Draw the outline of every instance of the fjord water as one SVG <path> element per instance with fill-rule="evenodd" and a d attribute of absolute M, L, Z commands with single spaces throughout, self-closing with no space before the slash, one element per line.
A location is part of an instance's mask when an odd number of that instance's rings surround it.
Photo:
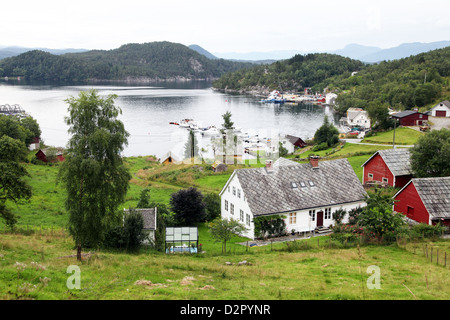
<path fill-rule="evenodd" d="M 0 104 L 18 104 L 37 120 L 42 130 L 42 137 L 46 145 L 65 147 L 70 137 L 67 131 L 68 127 L 64 121 L 64 117 L 68 116 L 66 99 L 71 96 L 77 97 L 81 90 L 96 89 L 101 96 L 116 94 L 115 105 L 122 109 L 122 114 L 119 118 L 124 124 L 126 129 L 130 134 L 127 145 L 124 150 L 124 156 L 154 155 L 160 157 L 171 150 L 182 156 L 188 130 L 169 124 L 187 118 L 194 119 L 203 127 L 211 125 L 221 126 L 223 122 L 222 115 L 229 110 L 232 114 L 232 120 L 236 127 L 241 127 L 243 131 L 259 134 L 260 137 L 277 133 L 294 135 L 306 139 L 311 138 L 323 122 L 324 114 L 329 114 L 332 121 L 331 110 L 327 107 L 312 105 L 277 105 L 259 103 L 260 99 L 252 96 L 220 93 L 212 90 L 210 82 L 159 83 L 155 85 L 137 85 L 109 84 L 81 85 L 29 84 L 6 82 L 0 82 Z M 202 145 L 207 148 L 205 141 Z"/>

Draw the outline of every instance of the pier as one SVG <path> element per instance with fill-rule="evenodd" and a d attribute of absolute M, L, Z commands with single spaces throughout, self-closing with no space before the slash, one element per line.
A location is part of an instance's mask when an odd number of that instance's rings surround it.
<path fill-rule="evenodd" d="M 22 116 L 26 116 L 26 112 L 25 111 L 20 105 L 16 104 L 11 105 L 7 104 L 3 104 L 5 105 L 0 105 L 0 114 L 9 115 L 15 115 Z"/>

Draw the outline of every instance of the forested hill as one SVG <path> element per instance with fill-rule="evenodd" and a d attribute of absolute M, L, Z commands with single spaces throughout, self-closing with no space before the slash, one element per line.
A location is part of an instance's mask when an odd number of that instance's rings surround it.
<path fill-rule="evenodd" d="M 313 92 L 323 93 L 325 88 L 327 92 L 334 92 L 338 94 L 336 109 L 343 114 L 350 107 L 357 107 L 365 109 L 370 105 L 381 105 L 399 110 L 407 110 L 417 107 L 427 108 L 434 103 L 444 100 L 450 100 L 450 46 L 397 60 L 385 61 L 371 65 L 337 55 L 329 54 L 319 54 L 297 55 L 290 59 L 279 61 L 269 65 L 262 65 L 226 74 L 212 83 L 214 88 L 236 90 L 243 92 L 254 92 L 259 89 L 301 92 L 305 87 L 311 87 Z"/>
<path fill-rule="evenodd" d="M 381 105 L 398 110 L 409 110 L 415 107 L 427 109 L 432 105 L 442 100 L 450 100 L 450 94 L 449 79 L 450 75 L 450 47 L 431 51 L 406 58 L 390 61 L 367 66 L 355 75 L 349 77 L 344 74 L 328 79 L 322 83 L 322 86 L 338 93 L 338 111 L 343 113 L 350 107 L 357 107 L 366 109 L 370 106 Z"/>
<path fill-rule="evenodd" d="M 350 76 L 352 72 L 361 70 L 364 66 L 362 62 L 337 55 L 323 53 L 296 55 L 290 59 L 275 62 L 269 65 L 262 65 L 256 66 L 250 69 L 245 69 L 226 74 L 214 82 L 213 86 L 218 89 L 223 89 L 243 91 L 251 91 L 257 88 L 264 88 L 267 90 L 296 91 L 301 91 L 305 88 L 311 87 L 314 91 L 321 88 L 321 84 L 328 78 L 338 75 Z"/>
<path fill-rule="evenodd" d="M 181 44 L 166 42 L 154 42 L 142 44 L 128 44 L 112 50 L 94 50 L 81 53 L 71 53 L 57 56 L 49 53 L 37 50 L 27 52 L 18 56 L 0 60 L 0 76 L 15 77 L 19 76 L 31 80 L 56 81 L 114 80 L 137 80 L 142 81 L 165 80 L 187 79 L 191 80 L 219 78 L 223 74 L 252 66 L 250 63 L 242 63 L 219 59 L 212 60 Z"/>

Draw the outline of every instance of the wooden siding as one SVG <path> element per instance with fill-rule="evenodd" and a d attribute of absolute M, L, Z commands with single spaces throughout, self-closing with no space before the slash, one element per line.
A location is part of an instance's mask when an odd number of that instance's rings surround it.
<path fill-rule="evenodd" d="M 415 113 L 410 115 L 399 119 L 399 121 L 400 125 L 405 126 L 413 126 L 422 125 L 424 120 L 428 120 L 428 115 L 427 115 L 420 113 Z M 419 117 L 422 116 L 422 118 Z"/>
<path fill-rule="evenodd" d="M 430 224 L 430 219 L 429 214 L 420 197 L 413 183 L 410 183 L 407 187 L 402 190 L 395 198 L 398 202 L 394 202 L 394 211 L 400 212 L 404 214 L 409 218 L 418 222 L 423 223 Z M 410 208 L 408 213 L 408 207 Z"/>
<path fill-rule="evenodd" d="M 364 166 L 363 184 L 369 181 L 378 181 L 383 182 L 382 178 L 387 178 L 389 186 L 393 186 L 394 177 L 390 171 L 382 158 L 378 153 Z M 369 178 L 369 174 L 373 174 L 373 178 Z"/>

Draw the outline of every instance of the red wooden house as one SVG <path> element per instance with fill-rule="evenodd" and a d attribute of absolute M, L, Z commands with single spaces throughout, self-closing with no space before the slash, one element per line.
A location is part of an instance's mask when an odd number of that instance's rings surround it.
<path fill-rule="evenodd" d="M 450 226 L 450 177 L 438 177 L 434 178 L 414 178 L 392 197 L 397 201 L 394 204 L 394 211 L 403 213 L 409 218 L 420 223 L 431 224 L 436 224 L 440 221 L 443 225 Z"/>
<path fill-rule="evenodd" d="M 369 182 L 377 182 L 394 187 L 402 187 L 412 179 L 412 173 L 410 163 L 410 154 L 408 149 L 387 149 L 385 150 L 380 150 L 376 152 L 362 165 L 363 169 L 363 184 L 367 184 Z"/>
<path fill-rule="evenodd" d="M 423 122 L 428 120 L 428 115 L 426 114 L 421 113 L 417 111 L 408 110 L 402 112 L 396 113 L 392 115 L 392 118 L 397 119 L 398 119 L 401 126 L 420 126 L 424 124 L 425 123 Z"/>

